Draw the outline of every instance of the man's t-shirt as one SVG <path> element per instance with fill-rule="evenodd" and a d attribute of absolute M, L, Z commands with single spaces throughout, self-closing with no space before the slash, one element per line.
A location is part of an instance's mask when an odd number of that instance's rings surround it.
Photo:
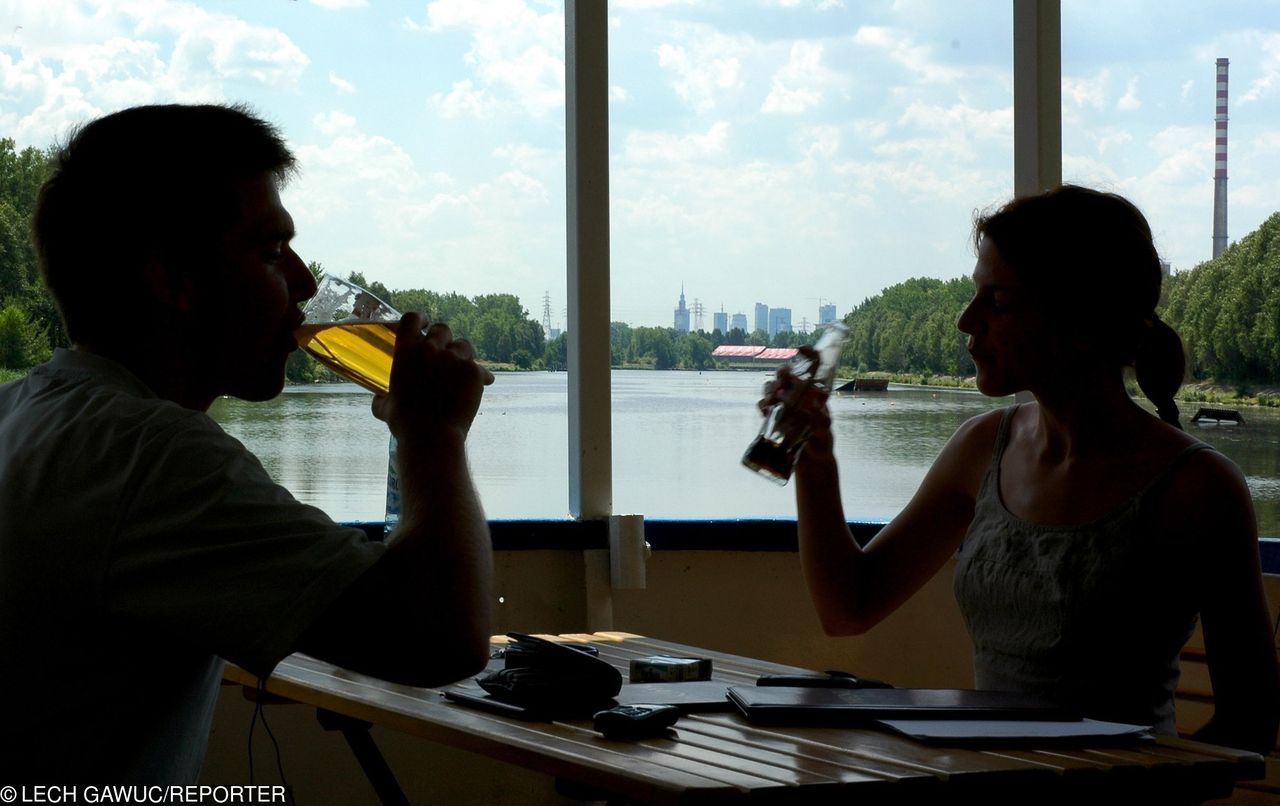
<path fill-rule="evenodd" d="M 89 353 L 59 349 L 50 362 L 0 389 L 0 695 L 5 699 L 0 781 L 49 784 L 190 783 L 197 779 L 205 750 L 224 658 L 265 676 L 328 605 L 382 554 L 382 546 L 295 499 L 271 479 L 254 456 L 206 415 L 159 399 L 120 364 Z"/>

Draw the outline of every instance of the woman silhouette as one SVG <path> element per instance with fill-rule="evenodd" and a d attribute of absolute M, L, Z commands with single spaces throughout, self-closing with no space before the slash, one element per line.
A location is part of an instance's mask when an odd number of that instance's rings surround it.
<path fill-rule="evenodd" d="M 1039 692 L 1077 703 L 1091 717 L 1151 726 L 1172 734 L 1179 653 L 1200 618 L 1216 700 L 1215 715 L 1197 739 L 1264 752 L 1273 747 L 1280 718 L 1280 674 L 1261 580 L 1255 519 L 1245 478 L 1230 460 L 1180 430 L 1174 396 L 1183 379 L 1184 362 L 1180 338 L 1155 315 L 1163 273 L 1147 222 L 1134 205 L 1119 196 L 1073 185 L 1013 201 L 975 221 L 975 295 L 958 321 L 976 365 L 978 388 L 991 397 L 1029 391 L 1033 401 L 977 416 L 956 430 L 906 507 L 863 548 L 852 537 L 843 514 L 828 412 L 820 400 L 810 411 L 815 432 L 798 457 L 796 489 L 801 560 L 811 597 L 828 634 L 857 634 L 869 629 L 909 598 L 955 555 L 955 593 L 975 647 L 975 672 L 978 688 Z M 1139 386 L 1160 412 L 1154 417 L 1130 398 L 1124 382 L 1125 367 L 1133 367 Z M 784 394 L 790 379 L 784 369 L 766 391 L 765 404 Z"/>

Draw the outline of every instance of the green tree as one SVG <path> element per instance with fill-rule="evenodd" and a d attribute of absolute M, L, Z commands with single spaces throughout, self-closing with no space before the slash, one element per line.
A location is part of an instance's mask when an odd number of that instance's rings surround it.
<path fill-rule="evenodd" d="M 547 343 L 542 356 L 543 367 L 548 370 L 563 371 L 568 369 L 567 350 L 567 339 L 564 333 Z"/>
<path fill-rule="evenodd" d="M 702 370 L 715 366 L 711 356 L 714 346 L 710 338 L 699 332 L 686 334 L 679 342 L 679 362 L 681 366 L 690 369 Z"/>
<path fill-rule="evenodd" d="M 18 152 L 12 139 L 0 138 L 0 304 L 12 302 L 21 307 L 39 331 L 43 333 L 47 346 L 54 344 L 66 345 L 66 341 L 56 309 L 40 283 L 35 253 L 28 234 L 38 192 L 49 172 L 51 154 L 29 147 Z"/>
<path fill-rule="evenodd" d="M 1192 377 L 1240 384 L 1280 382 L 1280 213 L 1274 214 L 1253 232 L 1215 258 L 1170 278 L 1160 315 L 1181 335 L 1186 348 Z"/>
<path fill-rule="evenodd" d="M 366 279 L 362 272 L 354 271 L 349 273 L 347 280 L 352 283 L 363 288 L 393 307 L 396 307 L 392 301 L 393 292 L 378 280 L 370 281 Z"/>
<path fill-rule="evenodd" d="M 533 355 L 528 350 L 522 349 L 517 349 L 512 353 L 511 362 L 515 364 L 517 368 L 524 370 L 529 369 L 533 366 L 535 360 Z"/>
<path fill-rule="evenodd" d="M 843 363 L 858 370 L 958 375 L 972 374 L 973 367 L 956 326 L 959 316 L 974 294 L 971 278 L 960 278 L 944 281 L 931 278 L 915 278 L 885 289 L 881 294 L 866 300 L 844 318 L 850 330 L 849 342 L 843 354 Z"/>
<path fill-rule="evenodd" d="M 618 367 L 625 365 L 629 358 L 632 342 L 632 328 L 624 322 L 610 322 L 610 331 L 611 366 Z"/>
<path fill-rule="evenodd" d="M 17 370 L 24 370 L 48 359 L 51 353 L 48 337 L 41 325 L 30 317 L 25 310 L 13 300 L 0 308 L 0 367 Z"/>

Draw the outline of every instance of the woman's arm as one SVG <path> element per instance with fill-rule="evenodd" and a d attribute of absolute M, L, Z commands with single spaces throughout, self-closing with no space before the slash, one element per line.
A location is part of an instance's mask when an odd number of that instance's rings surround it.
<path fill-rule="evenodd" d="M 825 631 L 829 635 L 860 634 L 873 627 L 913 595 L 938 571 L 960 544 L 971 521 L 977 489 L 988 465 L 1001 411 L 973 418 L 955 432 L 936 460 L 907 506 L 866 545 L 860 548 L 848 528 L 840 496 L 837 466 L 832 450 L 829 416 L 825 410 L 813 413 L 813 434 L 802 451 L 795 471 L 800 555 L 807 586 Z"/>
<path fill-rule="evenodd" d="M 1171 492 L 1171 500 L 1188 501 L 1185 510 L 1192 546 L 1202 547 L 1189 560 L 1200 579 L 1201 621 L 1215 704 L 1214 716 L 1193 738 L 1216 744 L 1267 753 L 1275 747 L 1280 719 L 1280 670 L 1270 614 L 1262 586 L 1256 524 L 1249 489 L 1238 468 L 1219 453 L 1202 450 Z"/>

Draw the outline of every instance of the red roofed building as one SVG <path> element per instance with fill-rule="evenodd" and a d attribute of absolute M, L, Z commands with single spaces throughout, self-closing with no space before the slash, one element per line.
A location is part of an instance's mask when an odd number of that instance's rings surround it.
<path fill-rule="evenodd" d="M 759 360 L 784 361 L 788 361 L 794 357 L 799 351 L 795 348 L 766 348 L 754 357 Z"/>
<path fill-rule="evenodd" d="M 799 352 L 794 348 L 771 348 L 755 345 L 722 345 L 713 349 L 712 356 L 728 363 L 730 367 L 741 369 L 772 369 L 792 359 Z"/>
<path fill-rule="evenodd" d="M 720 345 L 713 350 L 712 357 L 754 357 L 766 348 L 756 345 Z"/>

